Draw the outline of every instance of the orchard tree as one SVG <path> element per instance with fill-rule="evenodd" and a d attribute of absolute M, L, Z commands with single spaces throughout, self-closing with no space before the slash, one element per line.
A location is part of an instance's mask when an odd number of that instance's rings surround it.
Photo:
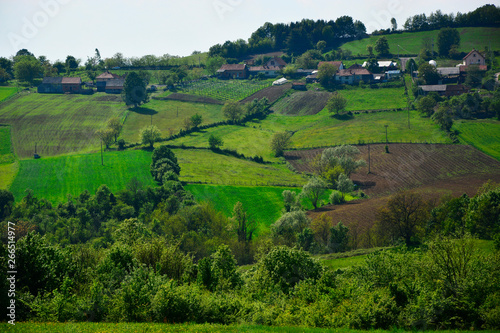
<path fill-rule="evenodd" d="M 222 112 L 225 118 L 226 118 L 235 124 L 239 122 L 244 112 L 243 108 L 239 102 L 230 100 L 226 102 L 222 108 Z"/>
<path fill-rule="evenodd" d="M 271 143 L 271 149 L 274 153 L 276 157 L 284 156 L 283 155 L 284 151 L 291 145 L 291 140 L 292 134 L 288 132 L 283 132 L 279 133 L 275 133 L 273 136 Z"/>
<path fill-rule="evenodd" d="M 123 126 L 123 125 L 118 117 L 112 117 L 114 118 L 109 119 L 107 125 L 108 128 L 112 130 L 115 143 L 117 140 L 117 138 L 120 134 L 122 130 Z"/>
<path fill-rule="evenodd" d="M 355 186 L 352 180 L 348 178 L 345 174 L 340 174 L 338 178 L 337 185 L 337 190 L 341 192 L 342 194 L 342 199 L 345 200 L 345 194 L 354 191 Z"/>
<path fill-rule="evenodd" d="M 309 180 L 307 184 L 304 185 L 302 189 L 301 196 L 310 200 L 315 210 L 317 208 L 319 199 L 325 192 L 328 186 L 328 185 L 322 178 L 314 177 Z"/>
<path fill-rule="evenodd" d="M 360 153 L 359 149 L 353 146 L 349 145 L 341 145 L 332 148 L 328 148 L 324 150 L 321 156 L 321 162 L 331 167 L 340 166 L 344 173 L 348 177 L 360 167 L 365 166 L 366 162 L 361 159 L 357 160 L 355 159 Z"/>
<path fill-rule="evenodd" d="M 145 144 L 149 144 L 150 148 L 154 148 L 154 143 L 161 137 L 161 133 L 159 129 L 154 125 L 150 125 L 150 126 L 145 127 L 141 130 L 140 137 L 142 143 Z"/>
<path fill-rule="evenodd" d="M 328 101 L 326 106 L 329 111 L 329 112 L 333 112 L 338 115 L 341 112 L 346 108 L 347 104 L 347 100 L 344 96 L 337 92 L 334 92 Z"/>
<path fill-rule="evenodd" d="M 390 49 L 388 41 L 386 37 L 380 37 L 376 42 L 375 47 L 375 51 L 380 55 L 386 55 L 390 54 L 389 51 Z"/>
<path fill-rule="evenodd" d="M 437 43 L 439 55 L 443 57 L 448 57 L 453 47 L 457 48 L 460 44 L 460 35 L 457 29 L 448 27 L 446 28 L 442 28 L 439 32 L 437 38 Z"/>
<path fill-rule="evenodd" d="M 113 143 L 114 139 L 114 134 L 113 130 L 109 128 L 105 128 L 97 131 L 97 135 L 101 141 L 105 144 L 106 148 L 109 149 L 109 146 Z"/>
<path fill-rule="evenodd" d="M 125 80 L 123 89 L 122 94 L 122 99 L 125 101 L 126 105 L 133 105 L 136 107 L 143 103 L 148 102 L 149 98 L 146 87 L 146 83 L 136 72 L 132 72 L 127 75 Z"/>

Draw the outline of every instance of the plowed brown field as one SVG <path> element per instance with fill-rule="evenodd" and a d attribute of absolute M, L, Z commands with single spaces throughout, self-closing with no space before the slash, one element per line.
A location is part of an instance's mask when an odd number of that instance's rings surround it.
<path fill-rule="evenodd" d="M 354 181 L 370 198 L 351 202 L 340 206 L 326 206 L 308 213 L 313 219 L 324 213 L 332 217 L 335 225 L 340 221 L 356 230 L 356 234 L 364 234 L 373 225 L 378 208 L 385 205 L 391 194 L 402 189 L 412 189 L 424 195 L 428 199 L 438 199 L 444 195 L 461 196 L 464 192 L 473 197 L 481 185 L 490 180 L 500 183 L 500 162 L 470 146 L 462 145 L 401 144 L 389 144 L 389 154 L 385 153 L 385 144 L 370 145 L 371 174 L 368 174 L 368 165 L 351 176 Z M 285 153 L 286 160 L 300 172 L 311 172 L 310 162 L 317 154 L 321 154 L 324 149 L 289 151 Z M 368 146 L 358 146 L 361 152 L 361 157 L 368 163 Z M 366 238 L 362 243 L 366 246 Z"/>

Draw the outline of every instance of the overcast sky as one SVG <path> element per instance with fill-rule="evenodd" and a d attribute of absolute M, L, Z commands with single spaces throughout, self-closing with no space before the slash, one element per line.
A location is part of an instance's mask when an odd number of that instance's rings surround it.
<path fill-rule="evenodd" d="M 138 57 L 149 54 L 160 55 L 167 54 L 184 56 L 191 54 L 194 50 L 207 51 L 211 45 L 241 38 L 247 40 L 255 30 L 266 22 L 277 23 L 287 23 L 305 18 L 312 19 L 336 20 L 340 16 L 347 15 L 363 22 L 369 33 L 376 29 L 389 28 L 391 18 L 395 17 L 400 28 L 409 16 L 422 13 L 429 14 L 439 9 L 444 13 L 468 12 L 491 2 L 472 0 L 467 1 L 447 0 L 364 0 L 360 1 L 316 0 L 182 0 L 173 1 L 168 0 L 0 0 L 0 56 L 9 57 L 15 54 L 19 49 L 26 48 L 37 56 L 44 55 L 52 61 L 65 59 L 68 54 L 85 61 L 98 48 L 103 58 L 110 57 L 119 51 L 126 57 Z"/>

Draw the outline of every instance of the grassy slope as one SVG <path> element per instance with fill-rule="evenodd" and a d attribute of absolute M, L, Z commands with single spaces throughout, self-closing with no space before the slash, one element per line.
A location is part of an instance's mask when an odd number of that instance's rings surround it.
<path fill-rule="evenodd" d="M 14 180 L 17 173 L 19 164 L 16 160 L 12 148 L 11 143 L 10 126 L 6 126 L 0 125 L 0 185 L 0 189 L 8 189 Z"/>
<path fill-rule="evenodd" d="M 459 51 L 464 52 L 468 52 L 474 48 L 482 50 L 485 46 L 489 46 L 491 41 L 491 46 L 493 50 L 500 50 L 500 28 L 458 28 L 461 39 Z M 402 53 L 403 54 L 418 54 L 422 46 L 422 40 L 427 37 L 432 37 L 436 43 L 439 30 L 411 33 L 406 32 L 399 34 L 385 35 L 389 43 L 390 51 L 394 54 Z M 382 36 L 373 36 L 360 40 L 352 41 L 342 45 L 341 48 L 352 51 L 354 55 L 360 54 L 364 55 L 368 55 L 366 48 L 367 45 L 375 45 L 377 40 Z M 434 50 L 437 51 L 437 45 Z M 400 49 L 398 45 L 402 47 Z"/>
<path fill-rule="evenodd" d="M 386 109 L 406 108 L 407 104 L 407 97 L 406 99 L 404 88 L 382 88 L 376 89 L 364 88 L 366 89 L 345 90 L 339 91 L 348 101 L 346 108 L 347 111 L 352 111 Z"/>
<path fill-rule="evenodd" d="M 17 88 L 15 87 L 0 87 L 0 102 L 13 95 L 17 92 Z"/>
<path fill-rule="evenodd" d="M 462 142 L 472 145 L 485 153 L 499 160 L 500 160 L 500 121 L 491 119 L 485 120 L 459 120 L 454 123 L 453 128 L 459 131 L 459 137 Z"/>
<path fill-rule="evenodd" d="M 222 106 L 218 105 L 172 101 L 151 100 L 150 102 L 130 111 L 126 120 L 121 137 L 128 142 L 140 142 L 139 134 L 142 128 L 151 124 L 151 115 L 153 115 L 153 124 L 157 126 L 162 132 L 162 137 L 169 136 L 169 129 L 173 130 L 173 134 L 177 134 L 182 127 L 185 119 L 197 113 L 201 115 L 203 119 L 202 125 L 224 120 L 221 110 Z"/>
<path fill-rule="evenodd" d="M 31 188 L 38 197 L 42 197 L 54 202 L 65 200 L 67 194 L 77 195 L 86 189 L 93 193 L 101 184 L 105 184 L 114 192 L 123 189 L 134 176 L 146 185 L 155 185 L 149 171 L 151 160 L 151 152 L 140 150 L 132 150 L 121 152 L 104 152 L 104 166 L 101 166 L 101 154 L 72 155 L 21 161 L 19 173 L 10 189 L 18 201 L 24 196 L 26 188 Z M 282 164 L 268 165 L 263 165 L 248 161 L 213 153 L 207 150 L 184 150 L 176 149 L 175 152 L 182 170 L 180 180 L 185 181 L 203 181 L 224 184 L 266 185 L 271 184 L 294 184 L 301 187 L 305 182 L 303 177 L 293 173 Z"/>
<path fill-rule="evenodd" d="M 81 95 L 43 94 L 32 93 L 0 104 L 0 123 L 12 125 L 12 133 L 14 148 L 18 158 L 32 157 L 36 143 L 38 153 L 43 156 L 53 156 L 63 154 L 97 151 L 99 146 L 99 140 L 95 134 L 95 131 L 106 126 L 107 120 L 112 117 L 123 117 L 126 111 L 124 103 L 120 102 L 107 102 L 98 100 L 105 94 L 98 93 L 91 96 Z"/>
<path fill-rule="evenodd" d="M 293 186 L 302 186 L 306 181 L 302 176 L 292 172 L 283 164 L 262 164 L 214 153 L 209 150 L 187 150 L 173 149 L 174 152 L 178 158 L 181 170 L 180 180 L 188 182 L 194 182 L 198 181 L 224 185 L 263 186 L 278 186 L 282 185 Z"/>
<path fill-rule="evenodd" d="M 224 143 L 222 148 L 236 150 L 246 156 L 261 156 L 267 161 L 277 161 L 270 148 L 270 143 L 272 139 L 273 132 L 260 130 L 255 123 L 248 123 L 247 126 L 234 126 L 230 125 L 217 127 L 204 130 L 200 132 L 194 132 L 189 135 L 169 142 L 169 143 L 177 145 L 183 144 L 188 146 L 203 147 L 208 147 L 208 140 L 211 134 L 221 137 Z"/>
<path fill-rule="evenodd" d="M 114 192 L 121 190 L 134 176 L 145 185 L 155 185 L 149 171 L 151 152 L 137 150 L 121 152 L 104 152 L 104 166 L 101 165 L 101 154 L 74 155 L 46 158 L 35 160 L 22 160 L 19 173 L 10 189 L 18 202 L 23 197 L 27 188 L 32 189 L 37 197 L 46 199 L 55 203 L 66 199 L 67 193 L 76 196 L 86 189 L 93 193 L 102 184 L 106 184 Z"/>

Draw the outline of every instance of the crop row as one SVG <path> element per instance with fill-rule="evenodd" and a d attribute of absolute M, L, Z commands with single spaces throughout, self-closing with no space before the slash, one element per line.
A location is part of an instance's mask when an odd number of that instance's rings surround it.
<path fill-rule="evenodd" d="M 223 101 L 232 100 L 240 100 L 245 98 L 264 88 L 268 87 L 271 85 L 270 81 L 229 81 L 212 80 L 208 81 L 199 81 L 191 82 L 184 86 L 184 90 L 186 93 L 204 96 Z"/>

